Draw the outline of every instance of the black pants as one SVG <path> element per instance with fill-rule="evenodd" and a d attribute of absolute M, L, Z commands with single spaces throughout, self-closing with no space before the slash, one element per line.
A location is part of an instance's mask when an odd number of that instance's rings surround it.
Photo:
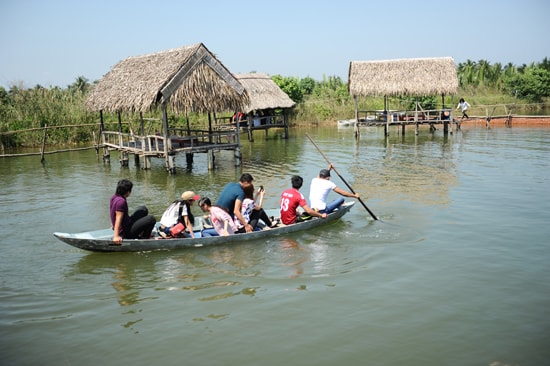
<path fill-rule="evenodd" d="M 125 232 L 124 237 L 129 239 L 144 238 L 149 238 L 154 227 L 156 223 L 156 220 L 154 216 L 148 214 L 148 209 L 144 206 L 139 206 L 135 211 L 130 217 L 131 225 L 128 233 Z"/>
<path fill-rule="evenodd" d="M 253 210 L 251 214 L 250 215 L 250 219 L 249 224 L 255 229 L 258 224 L 259 219 L 261 219 L 268 227 L 272 227 L 272 223 L 266 212 L 262 209 L 259 210 Z"/>

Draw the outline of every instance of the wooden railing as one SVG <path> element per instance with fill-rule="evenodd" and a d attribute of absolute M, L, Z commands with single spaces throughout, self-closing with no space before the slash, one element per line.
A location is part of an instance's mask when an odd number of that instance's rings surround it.
<path fill-rule="evenodd" d="M 444 109 L 424 110 L 420 110 L 416 111 L 412 110 L 390 110 L 386 111 L 380 110 L 364 110 L 358 111 L 359 118 L 359 122 L 388 122 L 392 123 L 409 122 L 419 122 L 442 121 L 451 119 L 452 110 L 448 108 L 442 108 Z"/>

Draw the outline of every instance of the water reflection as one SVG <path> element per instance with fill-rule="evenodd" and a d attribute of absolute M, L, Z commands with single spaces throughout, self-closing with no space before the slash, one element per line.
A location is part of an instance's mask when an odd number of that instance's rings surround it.
<path fill-rule="evenodd" d="M 360 192 L 365 192 L 368 196 L 389 201 L 404 199 L 419 203 L 448 205 L 450 203 L 449 190 L 458 185 L 455 163 L 453 159 L 454 149 L 454 141 L 446 136 L 435 134 L 424 134 L 416 135 L 410 131 L 404 136 L 393 134 L 382 140 L 363 135 L 354 148 L 355 159 L 349 169 L 355 178 L 354 189 Z"/>
<path fill-rule="evenodd" d="M 304 274 L 304 263 L 306 263 L 308 259 L 308 254 L 300 245 L 295 239 L 289 237 L 287 238 L 283 238 L 279 241 L 278 246 L 280 250 L 281 264 L 281 268 L 286 268 L 290 271 L 284 277 L 296 278 Z"/>
<path fill-rule="evenodd" d="M 111 285 L 115 291 L 115 295 L 120 306 L 130 306 L 149 299 L 140 297 L 140 291 L 143 287 L 147 287 L 149 283 L 155 281 L 157 269 L 155 263 L 147 260 L 140 256 L 113 254 L 104 254 L 92 253 L 82 257 L 72 268 L 67 274 L 68 278 L 81 279 L 82 275 L 91 276 L 101 276 L 109 275 L 111 278 Z M 89 279 L 83 278 L 86 282 Z"/>

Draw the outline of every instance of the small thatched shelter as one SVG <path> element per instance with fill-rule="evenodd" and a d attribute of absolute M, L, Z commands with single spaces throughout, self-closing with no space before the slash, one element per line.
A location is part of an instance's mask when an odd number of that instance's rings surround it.
<path fill-rule="evenodd" d="M 348 85 L 349 94 L 355 99 L 355 120 L 359 122 L 359 115 L 357 97 L 384 96 L 384 114 L 387 110 L 387 96 L 424 96 L 441 95 L 443 107 L 445 105 L 444 100 L 445 95 L 457 94 L 458 82 L 455 61 L 450 57 L 442 58 L 426 58 L 373 61 L 351 61 L 349 66 Z M 388 133 L 389 122 L 390 118 L 386 115 L 386 133 Z M 360 132 L 356 126 L 356 135 Z M 418 112 L 418 102 L 415 110 Z M 448 124 L 444 123 L 445 130 Z M 418 118 L 417 112 L 414 119 Z"/>
<path fill-rule="evenodd" d="M 106 157 L 110 148 L 118 149 L 123 154 L 129 151 L 143 157 L 164 156 L 168 171 L 175 171 L 174 154 L 180 150 L 191 156 L 193 152 L 206 152 L 213 154 L 214 149 L 221 150 L 220 145 L 214 140 L 220 140 L 220 136 L 213 137 L 211 122 L 206 138 L 202 130 L 193 135 L 188 125 L 186 131 L 181 128 L 170 128 L 166 109 L 170 108 L 176 113 L 189 112 L 208 113 L 210 123 L 210 112 L 223 111 L 238 111 L 249 103 L 248 95 L 243 87 L 233 75 L 202 43 L 145 55 L 129 57 L 115 65 L 94 87 L 86 102 L 87 109 L 100 111 L 101 129 Z M 162 132 L 152 136 L 144 134 L 142 112 L 158 109 L 162 111 Z M 140 112 L 140 135 L 122 133 L 120 112 Z M 102 111 L 119 113 L 119 131 L 104 131 Z M 235 156 L 240 156 L 238 133 L 232 141 L 224 144 L 223 148 L 235 150 Z M 150 166 L 147 160 L 144 167 Z"/>
<path fill-rule="evenodd" d="M 273 81 L 269 75 L 260 73 L 246 73 L 244 74 L 236 74 L 235 76 L 244 87 L 249 97 L 249 101 L 242 110 L 246 116 L 245 119 L 248 126 L 248 136 L 250 141 L 253 141 L 253 135 L 252 131 L 255 129 L 264 129 L 266 132 L 266 139 L 268 135 L 268 129 L 273 128 L 284 128 L 284 135 L 285 139 L 288 135 L 287 112 L 297 104 Z M 282 110 L 282 113 L 275 113 L 276 110 Z"/>
<path fill-rule="evenodd" d="M 242 111 L 249 114 L 255 110 L 276 109 L 289 109 L 294 107 L 296 103 L 283 91 L 279 87 L 267 74 L 257 73 L 247 73 L 245 74 L 236 74 L 235 76 L 243 86 L 247 92 L 249 97 L 249 102 Z"/>
<path fill-rule="evenodd" d="M 450 56 L 443 58 L 402 59 L 379 61 L 351 61 L 349 69 L 349 83 L 348 87 L 349 93 L 352 97 L 381 96 L 419 96 L 456 94 L 458 87 L 458 81 L 455 62 Z"/>
<path fill-rule="evenodd" d="M 99 82 L 93 89 L 89 96 L 86 104 L 89 109 L 116 112 L 120 111 L 143 112 L 147 111 L 158 105 L 169 104 L 174 111 L 192 111 L 205 113 L 215 111 L 238 110 L 249 101 L 243 87 L 225 67 L 203 44 L 199 43 L 192 45 L 146 55 L 129 57 L 115 65 Z"/>

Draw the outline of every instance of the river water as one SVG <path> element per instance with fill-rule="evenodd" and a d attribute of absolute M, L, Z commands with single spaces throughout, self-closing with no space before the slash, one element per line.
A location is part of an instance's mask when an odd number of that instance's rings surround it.
<path fill-rule="evenodd" d="M 259 131 L 253 144 L 243 140 L 243 166 L 236 168 L 231 151 L 216 153 L 216 169 L 208 172 L 205 155 L 196 155 L 192 169 L 185 167 L 185 157 L 177 157 L 177 175 L 167 175 L 159 158 L 148 172 L 135 167 L 120 168 L 116 152 L 108 165 L 96 157 L 94 150 L 47 155 L 44 165 L 37 156 L 0 160 L 0 219 L 2 230 L 0 241 L 0 357 L 2 365 L 452 365 L 543 365 L 550 361 L 550 128 L 514 128 L 464 128 L 451 134 L 407 131 L 405 138 L 394 132 L 386 140 L 381 129 L 365 128 L 357 141 L 351 129 L 321 128 L 293 128 L 287 141 L 272 132 L 268 141 Z M 290 175 L 301 174 L 307 182 L 301 190 L 307 198 L 310 179 L 328 165 L 306 136 L 307 132 L 380 220 L 376 222 L 359 203 L 340 221 L 326 228 L 263 241 L 168 252 L 97 254 L 75 249 L 53 238 L 53 231 L 72 232 L 108 227 L 108 202 L 120 177 L 130 178 L 135 183 L 128 205 L 146 204 L 157 217 L 185 189 L 215 198 L 227 181 L 237 180 L 242 172 L 250 172 L 267 191 L 265 207 L 277 207 L 280 192 L 290 186 Z M 331 179 L 341 188 L 347 188 L 335 173 Z"/>

